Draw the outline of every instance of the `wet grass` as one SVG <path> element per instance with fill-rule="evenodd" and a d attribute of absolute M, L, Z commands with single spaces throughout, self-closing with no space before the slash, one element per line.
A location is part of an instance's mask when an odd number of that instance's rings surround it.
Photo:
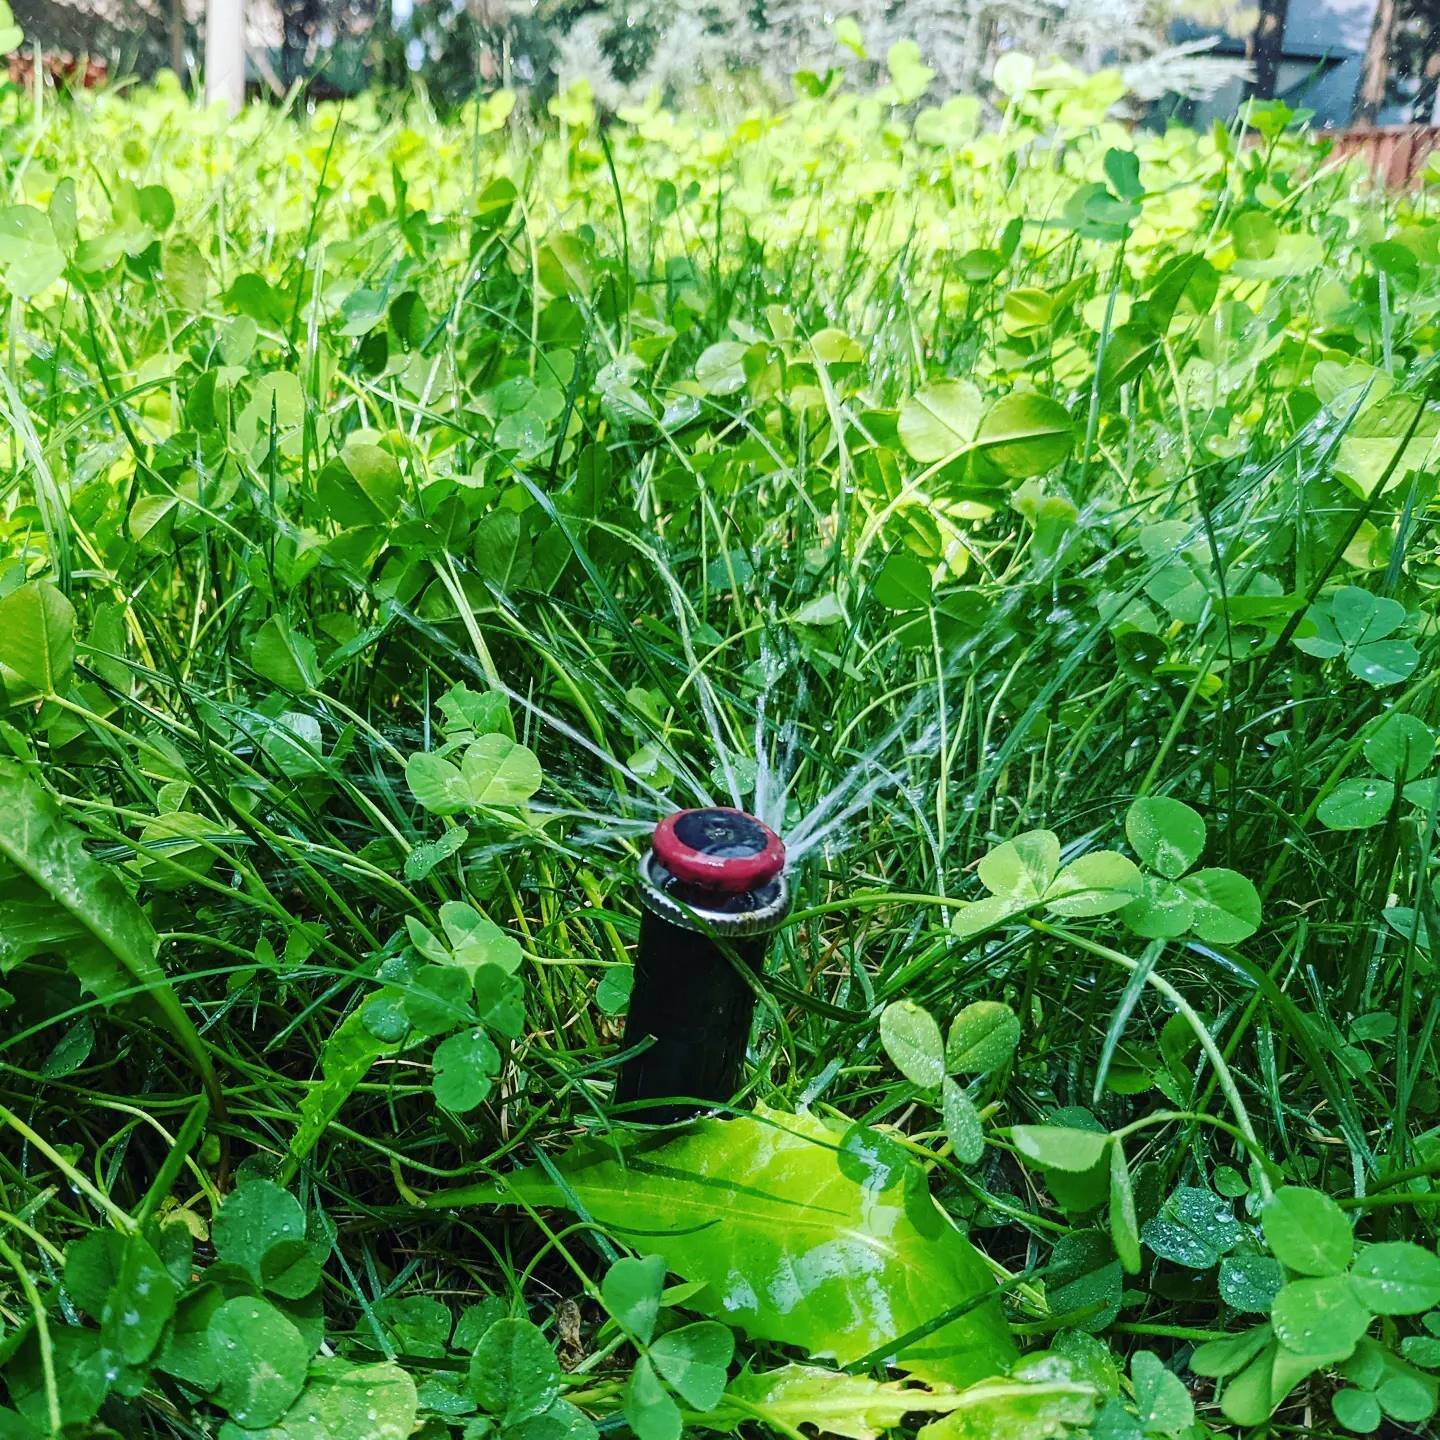
<path fill-rule="evenodd" d="M 75 606 L 75 679 L 6 711 L 7 748 L 146 905 L 169 977 L 219 1071 L 225 1105 L 189 1143 L 172 1202 L 204 1217 L 238 1175 L 279 1174 L 340 1237 L 323 1286 L 331 1333 L 360 1353 L 407 1353 L 375 1307 L 389 1296 L 499 1297 L 568 1334 L 576 1269 L 597 1274 L 614 1249 L 584 1228 L 549 1239 L 530 1217 L 417 1209 L 423 1194 L 553 1153 L 583 1129 L 605 1129 L 638 914 L 633 871 L 649 825 L 670 807 L 720 800 L 761 807 L 795 845 L 795 911 L 772 948 L 743 1100 L 889 1126 L 933 1163 L 936 1193 L 1012 1273 L 1041 1271 L 1057 1239 L 1091 1226 L 1018 1163 L 1006 1130 L 1082 1106 L 1108 1131 L 1144 1122 L 1131 1158 L 1143 1220 L 1176 1187 L 1247 1169 L 1217 1085 L 1162 993 L 1130 991 L 1126 966 L 1144 957 L 1206 1023 L 1268 1157 L 1361 1216 L 1371 1238 L 1435 1239 L 1437 997 L 1429 949 L 1434 808 L 1391 797 L 1363 829 L 1317 820 L 1388 712 L 1436 723 L 1433 480 L 1404 446 L 1432 434 L 1434 239 L 1428 193 L 1384 203 L 1293 139 L 1264 151 L 1142 136 L 1143 222 L 1114 234 L 1051 225 L 1076 185 L 1103 180 L 1110 135 L 1086 119 L 1051 162 L 1052 114 L 1016 108 L 999 157 L 905 144 L 891 190 L 868 188 L 889 153 L 876 116 L 802 106 L 756 147 L 716 126 L 710 148 L 574 127 L 563 141 L 359 113 L 193 122 L 173 98 L 146 96 L 6 117 L 11 193 L 56 213 L 60 181 L 74 177 L 86 254 L 11 308 L 2 411 L 11 431 L 0 492 L 0 593 L 42 577 Z M 196 1094 L 180 1052 L 130 1008 L 100 1005 L 46 950 L 8 966 L 0 1182 L 17 1275 L 53 1287 L 59 1246 L 142 1201 Z M 1206 817 L 1209 862 L 1248 876 L 1265 905 L 1259 932 L 1236 945 L 1043 923 L 963 937 L 951 925 L 987 849 L 1035 827 L 1055 830 L 1071 853 L 1124 844 L 1123 815 L 1142 796 L 1180 798 Z M 302 1156 L 292 1147 L 327 1044 L 443 903 L 476 905 L 523 948 L 526 1022 L 486 1103 L 460 1115 L 436 1104 L 423 1051 L 378 1059 Z M 990 1142 L 978 1165 L 956 1164 L 935 1109 L 885 1056 L 876 1019 L 897 998 L 947 1018 L 978 998 L 1007 1002 L 1022 1022 L 1015 1058 L 975 1087 Z M 405 760 L 437 745 L 454 686 L 506 697 L 507 723 L 545 772 L 532 805 L 476 808 L 461 846 L 428 860 L 454 828 L 415 803 Z M 986 399 L 1034 386 L 1072 417 L 1068 455 L 1019 475 L 967 454 L 927 463 L 896 428 L 908 396 L 936 376 L 974 377 Z M 1115 1347 L 1196 1340 L 1229 1321 L 1212 1276 L 1149 1256 L 1109 1334 Z M 1407 655 L 1380 670 L 1299 648 L 1342 583 L 1400 604 Z M 1153 341 L 1126 325 L 1177 256 L 1196 253 L 1209 271 Z M 205 1433 L 162 1394 L 124 1407 L 154 1435 Z M 1024 1286 L 1010 1297 L 1021 1332 L 1042 1336 L 1062 1323 Z M 1352 435 L 1384 449 L 1366 494 Z M 1102 360 L 1150 346 L 1117 381 Z M 83 157 L 120 156 L 114 185 Z M 1415 409 L 1373 410 L 1390 387 Z M 288 659 L 261 639 L 278 622 Z"/>

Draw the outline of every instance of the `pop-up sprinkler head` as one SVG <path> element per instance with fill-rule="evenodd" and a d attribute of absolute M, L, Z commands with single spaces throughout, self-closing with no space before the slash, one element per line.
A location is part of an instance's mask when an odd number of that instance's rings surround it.
<path fill-rule="evenodd" d="M 679 1120 L 731 1099 L 738 1088 L 755 1005 L 754 983 L 763 971 L 766 935 L 783 920 L 790 903 L 783 841 L 764 823 L 739 809 L 712 807 L 678 812 L 661 821 L 639 869 L 643 922 L 625 1036 L 625 1049 L 646 1046 L 622 1065 L 616 1089 L 617 1103 L 680 1098 L 688 1102 L 646 1106 L 639 1118 L 657 1121 Z"/>

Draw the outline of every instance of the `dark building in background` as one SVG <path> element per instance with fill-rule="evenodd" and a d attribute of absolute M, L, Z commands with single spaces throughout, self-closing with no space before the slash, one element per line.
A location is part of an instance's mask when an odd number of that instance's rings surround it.
<path fill-rule="evenodd" d="M 1257 77 L 1248 88 L 1250 93 L 1278 97 L 1295 107 L 1313 111 L 1315 126 L 1343 128 L 1355 121 L 1364 70 L 1364 57 L 1374 24 L 1377 0 L 1269 0 L 1261 9 L 1260 24 L 1250 42 L 1222 35 L 1215 53 L 1251 57 Z M 1193 108 L 1193 118 L 1198 124 L 1230 117 L 1248 89 L 1238 81 Z M 1199 32 L 1190 28 L 1182 38 L 1194 38 Z"/>

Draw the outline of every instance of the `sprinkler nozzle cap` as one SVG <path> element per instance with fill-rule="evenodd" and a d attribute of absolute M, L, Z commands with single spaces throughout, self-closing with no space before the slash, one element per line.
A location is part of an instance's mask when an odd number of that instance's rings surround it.
<path fill-rule="evenodd" d="M 667 872 L 686 884 L 720 894 L 733 895 L 765 885 L 776 878 L 785 866 L 785 847 L 779 836 L 761 821 L 743 811 L 729 807 L 708 807 L 677 812 L 663 819 L 656 828 L 652 842 L 655 855 Z"/>

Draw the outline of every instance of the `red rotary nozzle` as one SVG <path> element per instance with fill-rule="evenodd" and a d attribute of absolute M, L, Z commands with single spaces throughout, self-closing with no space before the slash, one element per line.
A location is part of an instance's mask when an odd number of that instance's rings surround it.
<path fill-rule="evenodd" d="M 761 887 L 779 876 L 785 865 L 785 847 L 779 836 L 761 821 L 743 811 L 728 807 L 708 807 L 677 812 L 663 819 L 656 828 L 652 842 L 656 858 L 668 872 L 682 882 L 717 893 L 731 895 Z"/>

